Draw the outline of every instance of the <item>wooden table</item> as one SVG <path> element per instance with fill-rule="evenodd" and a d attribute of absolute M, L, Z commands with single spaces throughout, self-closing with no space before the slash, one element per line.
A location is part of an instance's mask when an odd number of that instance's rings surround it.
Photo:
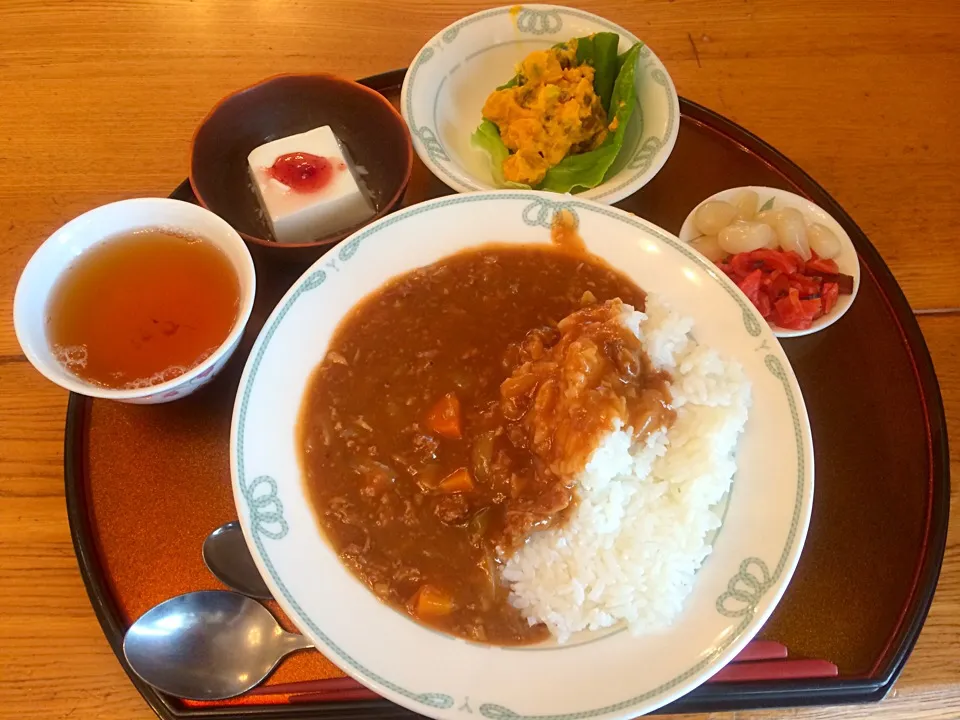
<path fill-rule="evenodd" d="M 137 0 L 4 0 L 0 5 L 0 466 L 0 718 L 149 718 L 152 714 L 122 672 L 98 626 L 77 571 L 62 496 L 62 444 L 66 394 L 36 374 L 21 353 L 11 326 L 13 289 L 24 264 L 38 244 L 60 224 L 95 205 L 131 196 L 164 196 L 186 176 L 191 130 L 215 101 L 228 92 L 274 73 L 324 70 L 355 78 L 406 65 L 427 38 L 458 17 L 487 5 L 457 0 Z M 960 448 L 960 260 L 959 145 L 955 109 L 960 90 L 960 5 L 953 2 L 793 0 L 584 0 L 578 5 L 626 26 L 650 44 L 667 65 L 681 94 L 724 114 L 764 138 L 808 171 L 848 210 L 883 254 L 920 319 L 939 374 L 954 448 Z M 736 718 L 960 718 L 960 529 L 953 523 L 939 588 L 923 633 L 894 693 L 878 706 L 735 713 Z"/>

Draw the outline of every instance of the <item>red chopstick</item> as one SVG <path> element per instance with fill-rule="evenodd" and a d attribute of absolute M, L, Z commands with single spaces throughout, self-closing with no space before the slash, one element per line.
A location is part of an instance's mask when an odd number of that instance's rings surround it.
<path fill-rule="evenodd" d="M 780 659 L 789 657 L 787 647 L 774 641 L 754 640 L 749 643 L 731 662 L 746 662 L 751 661 Z"/>
<path fill-rule="evenodd" d="M 305 693 L 293 695 L 289 698 L 289 703 L 330 702 L 339 702 L 363 700 L 371 700 L 380 699 L 380 696 L 365 687 L 359 687 L 358 689 L 348 690 L 342 690 L 334 692 L 319 692 Z"/>
<path fill-rule="evenodd" d="M 808 659 L 786 660 L 781 654 L 779 659 L 742 662 L 733 662 L 718 672 L 709 682 L 745 682 L 835 677 L 839 674 L 836 665 L 822 660 Z M 294 694 L 288 699 L 292 703 L 351 701 L 379 698 L 377 694 L 359 685 L 353 688 L 340 685 L 336 688 L 328 686 L 322 690 Z M 766 649 L 771 652 L 781 652 L 776 647 Z M 290 683 L 301 687 L 310 683 Z"/>
<path fill-rule="evenodd" d="M 838 673 L 837 666 L 825 660 L 807 659 L 787 660 L 778 660 L 751 662 L 738 662 L 727 665 L 712 677 L 710 682 L 744 682 L 837 677 Z"/>
<path fill-rule="evenodd" d="M 728 665 L 711 678 L 710 682 L 735 682 L 830 677 L 838 675 L 838 667 L 826 661 L 801 659 L 787 660 L 788 650 L 784 645 L 773 641 L 753 640 Z M 377 698 L 377 695 L 350 677 L 333 678 L 272 684 L 258 687 L 248 692 L 247 696 L 289 694 L 289 702 L 346 701 Z"/>
<path fill-rule="evenodd" d="M 300 681 L 259 686 L 249 691 L 246 695 L 262 695 L 304 693 L 329 693 L 350 690 L 367 689 L 353 678 L 346 676 L 342 677 L 314 680 Z"/>

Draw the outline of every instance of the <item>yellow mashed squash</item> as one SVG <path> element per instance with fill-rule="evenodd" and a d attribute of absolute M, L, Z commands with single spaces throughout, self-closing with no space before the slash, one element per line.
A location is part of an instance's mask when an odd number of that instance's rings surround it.
<path fill-rule="evenodd" d="M 597 148 L 607 136 L 608 129 L 606 113 L 594 89 L 594 68 L 587 64 L 577 65 L 575 40 L 563 47 L 533 52 L 524 59 L 518 71 L 520 83 L 512 87 L 494 91 L 486 100 L 482 112 L 484 117 L 497 125 L 502 139 L 511 154 L 503 163 L 503 173 L 506 180 L 535 186 L 543 180 L 547 171 L 569 154 L 584 152 Z"/>

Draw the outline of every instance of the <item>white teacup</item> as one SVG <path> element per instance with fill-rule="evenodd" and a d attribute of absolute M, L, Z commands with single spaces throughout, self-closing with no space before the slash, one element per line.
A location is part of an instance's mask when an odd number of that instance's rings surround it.
<path fill-rule="evenodd" d="M 256 287 L 254 266 L 249 252 L 239 234 L 224 220 L 208 210 L 186 202 L 163 198 L 141 198 L 116 202 L 93 209 L 72 220 L 53 233 L 35 252 L 20 277 L 14 299 L 14 324 L 17 337 L 26 357 L 44 376 L 67 390 L 88 396 L 141 404 L 162 403 L 186 396 L 209 381 L 224 365 L 237 347 L 252 308 Z M 171 380 L 147 387 L 132 389 L 111 389 L 85 381 L 68 371 L 55 357 L 47 336 L 46 308 L 51 294 L 64 273 L 81 254 L 104 240 L 138 229 L 163 228 L 201 237 L 215 244 L 224 252 L 239 280 L 240 297 L 238 314 L 227 337 L 211 355 L 190 370 Z"/>

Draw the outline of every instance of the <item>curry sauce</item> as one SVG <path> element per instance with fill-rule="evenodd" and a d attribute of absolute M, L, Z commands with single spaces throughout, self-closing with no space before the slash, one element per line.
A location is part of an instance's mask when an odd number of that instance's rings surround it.
<path fill-rule="evenodd" d="M 543 625 L 530 625 L 508 601 L 509 591 L 500 581 L 500 567 L 533 532 L 562 523 L 577 503 L 574 478 L 614 419 L 640 432 L 672 421 L 667 378 L 653 371 L 638 339 L 620 321 L 624 303 L 643 309 L 644 292 L 626 277 L 587 253 L 557 247 L 492 245 L 464 252 L 395 279 L 360 302 L 340 324 L 304 395 L 300 425 L 301 460 L 309 494 L 322 530 L 344 563 L 383 601 L 433 627 L 475 641 L 503 644 L 537 643 L 550 635 Z"/>

